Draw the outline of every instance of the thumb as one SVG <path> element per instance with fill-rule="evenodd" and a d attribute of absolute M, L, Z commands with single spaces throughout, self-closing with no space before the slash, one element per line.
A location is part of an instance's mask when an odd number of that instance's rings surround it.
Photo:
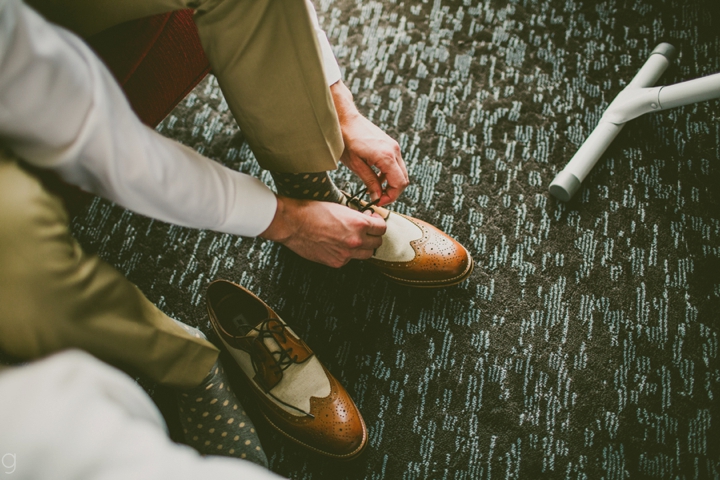
<path fill-rule="evenodd" d="M 369 227 L 367 233 L 370 235 L 381 236 L 385 234 L 387 227 L 385 220 L 381 216 L 376 213 L 371 214 L 373 215 L 368 215 L 367 219 L 369 223 Z"/>

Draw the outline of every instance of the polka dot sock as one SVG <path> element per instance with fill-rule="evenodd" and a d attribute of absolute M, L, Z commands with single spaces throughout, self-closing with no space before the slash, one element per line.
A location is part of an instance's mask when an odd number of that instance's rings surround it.
<path fill-rule="evenodd" d="M 230 456 L 249 460 L 267 468 L 268 463 L 253 424 L 229 386 L 227 375 L 218 359 L 210 374 L 199 386 L 187 391 L 181 392 L 178 396 L 179 411 L 181 422 L 187 443 L 203 454 Z"/>
<path fill-rule="evenodd" d="M 326 201 L 335 203 L 339 203 L 343 197 L 342 193 L 335 185 L 327 172 L 311 173 L 292 173 L 276 172 L 270 171 L 275 183 L 279 195 L 298 199 L 304 199 Z"/>
<path fill-rule="evenodd" d="M 180 418 L 187 444 L 198 450 L 201 454 L 229 456 L 248 460 L 267 468 L 268 462 L 253 424 L 230 387 L 227 375 L 219 359 L 200 385 L 189 390 L 180 391 L 177 396 Z M 198 330 L 178 322 L 183 328 L 194 336 L 206 337 Z"/>

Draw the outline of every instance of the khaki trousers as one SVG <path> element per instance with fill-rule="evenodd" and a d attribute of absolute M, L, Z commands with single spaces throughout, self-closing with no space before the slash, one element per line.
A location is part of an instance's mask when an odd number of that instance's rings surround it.
<path fill-rule="evenodd" d="M 218 350 L 207 341 L 194 338 L 149 302 L 135 286 L 98 257 L 85 254 L 69 233 L 68 216 L 60 199 L 54 196 L 10 154 L 0 152 L 0 350 L 27 360 L 68 348 L 80 348 L 113 365 L 173 387 L 194 387 L 203 379 L 217 358 Z M 344 148 L 336 113 L 324 76 L 319 47 L 304 0 L 32 0 L 27 2 L 52 21 L 87 36 L 124 21 L 178 9 L 193 8 L 202 43 L 231 110 L 262 167 L 279 172 L 316 172 L 334 169 Z"/>
<path fill-rule="evenodd" d="M 83 36 L 88 36 L 125 21 L 174 10 L 191 8 L 196 10 L 195 19 L 202 45 L 231 111 L 262 168 L 273 171 L 297 173 L 335 170 L 344 146 L 335 108 L 325 79 L 318 41 L 304 0 L 28 0 L 27 2 L 50 20 L 68 28 Z"/>
<path fill-rule="evenodd" d="M 70 347 L 80 348 L 107 362 L 134 374 L 142 374 L 164 385 L 175 387 L 193 387 L 201 382 L 217 359 L 218 351 L 211 343 L 194 337 L 150 303 L 139 289 L 112 267 L 95 256 L 84 253 L 69 231 L 69 219 L 61 199 L 48 192 L 37 178 L 22 167 L 20 162 L 0 150 L 0 349 L 18 358 L 33 359 Z"/>

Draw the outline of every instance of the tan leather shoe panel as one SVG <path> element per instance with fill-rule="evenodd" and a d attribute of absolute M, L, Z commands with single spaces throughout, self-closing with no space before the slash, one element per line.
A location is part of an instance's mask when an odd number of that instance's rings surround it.
<path fill-rule="evenodd" d="M 261 408 L 262 413 L 275 428 L 292 440 L 319 453 L 341 459 L 352 459 L 361 453 L 367 445 L 368 435 L 364 421 L 353 401 L 345 390 L 329 372 L 327 372 L 331 387 L 331 393 L 325 398 L 311 398 L 311 412 L 314 418 L 291 415 L 269 403 L 267 397 L 259 397 L 264 404 L 265 408 Z"/>
<path fill-rule="evenodd" d="M 275 428 L 292 440 L 322 454 L 341 459 L 349 459 L 358 455 L 367 444 L 367 430 L 362 416 L 347 392 L 319 361 L 306 344 L 259 298 L 239 285 L 221 280 L 212 283 L 208 288 L 207 307 L 212 326 L 231 355 L 241 367 L 243 378 L 259 402 L 262 413 Z"/>
<path fill-rule="evenodd" d="M 421 287 L 434 287 L 454 285 L 466 279 L 472 271 L 474 265 L 471 257 L 465 248 L 456 241 L 433 226 L 420 220 L 395 213 L 394 215 L 399 215 L 416 225 L 422 232 L 422 237 L 410 243 L 415 252 L 415 258 L 408 262 L 389 262 L 374 258 L 368 261 L 375 266 L 384 274 L 393 280 L 403 284 Z"/>

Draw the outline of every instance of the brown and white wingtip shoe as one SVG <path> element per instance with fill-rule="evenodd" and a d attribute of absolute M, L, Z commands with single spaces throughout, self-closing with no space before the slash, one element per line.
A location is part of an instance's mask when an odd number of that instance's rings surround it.
<path fill-rule="evenodd" d="M 455 285 L 467 279 L 473 271 L 474 262 L 467 249 L 451 237 L 430 224 L 418 219 L 390 211 L 362 200 L 356 195 L 350 195 L 344 192 L 344 204 L 358 211 L 371 210 L 385 219 L 387 227 L 382 244 L 368 261 L 390 279 L 402 285 L 425 288 L 435 288 Z"/>
<path fill-rule="evenodd" d="M 242 286 L 223 280 L 212 282 L 207 291 L 207 307 L 211 323 L 226 348 L 239 365 L 247 383 L 257 399 L 261 411 L 271 425 L 290 439 L 316 452 L 338 459 L 348 460 L 357 457 L 367 445 L 368 435 L 365 423 L 355 404 L 347 392 L 319 361 L 310 349 L 274 311 L 256 296 Z"/>

